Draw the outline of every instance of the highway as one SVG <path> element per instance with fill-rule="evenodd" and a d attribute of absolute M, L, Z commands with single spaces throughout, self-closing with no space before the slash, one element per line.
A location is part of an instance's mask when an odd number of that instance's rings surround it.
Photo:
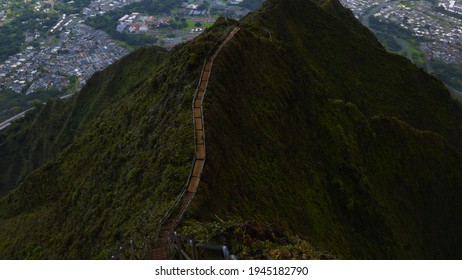
<path fill-rule="evenodd" d="M 34 109 L 35 108 L 31 108 L 18 114 L 8 119 L 1 123 L 0 124 L 0 131 L 4 129 L 10 125 L 14 121 L 24 117 L 26 113 Z"/>
<path fill-rule="evenodd" d="M 409 47 L 406 43 L 405 41 L 400 38 L 396 37 L 393 37 L 396 42 L 400 45 L 401 45 L 402 49 L 404 49 L 406 53 L 406 56 L 411 60 L 409 61 L 413 62 L 411 51 Z"/>
<path fill-rule="evenodd" d="M 369 21 L 370 17 L 384 8 L 388 7 L 401 1 L 390 1 L 392 2 L 388 2 L 380 4 L 370 9 L 367 14 L 361 16 L 361 23 L 372 31 L 376 33 L 382 33 L 381 31 L 375 30 L 371 28 L 370 27 L 370 23 Z M 407 56 L 413 63 L 411 51 L 409 47 L 406 43 L 405 41 L 400 38 L 396 37 L 392 37 L 405 51 Z"/>
<path fill-rule="evenodd" d="M 31 108 L 29 109 L 24 111 L 8 119 L 1 123 L 0 124 L 0 131 L 10 126 L 13 121 L 23 118 L 27 112 L 32 110 L 36 108 Z M 63 96 L 60 97 L 61 100 L 67 99 L 73 96 L 75 94 L 73 93 L 71 94 L 70 94 Z M 45 102 L 44 104 L 46 104 Z"/>

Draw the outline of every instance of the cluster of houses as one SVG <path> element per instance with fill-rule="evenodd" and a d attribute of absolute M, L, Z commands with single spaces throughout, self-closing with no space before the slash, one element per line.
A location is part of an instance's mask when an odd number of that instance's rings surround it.
<path fill-rule="evenodd" d="M 18 93 L 32 94 L 39 90 L 46 90 L 52 88 L 63 90 L 69 86 L 69 77 L 73 76 L 77 77 L 81 82 L 77 88 L 78 90 L 91 75 L 95 72 L 103 69 L 120 57 L 128 54 L 128 50 L 114 43 L 107 34 L 102 31 L 97 30 L 80 23 L 73 22 L 63 30 L 58 41 L 52 45 L 35 48 L 30 46 L 21 52 L 10 57 L 0 65 L 0 88 L 9 90 Z"/>
<path fill-rule="evenodd" d="M 412 7 L 400 4 L 396 4 L 383 9 L 373 16 L 385 22 L 391 22 L 412 33 L 413 36 L 425 39 L 421 47 L 430 58 L 453 63 L 462 63 L 462 50 L 458 45 L 462 40 L 462 20 L 432 10 L 431 2 L 419 1 Z"/>
<path fill-rule="evenodd" d="M 450 0 L 449 3 L 439 3 L 439 7 L 440 6 L 449 11 L 454 13 L 461 14 L 462 16 L 462 4 L 460 3 L 458 3 L 454 0 Z"/>
<path fill-rule="evenodd" d="M 167 17 L 157 18 L 153 16 L 148 16 L 140 15 L 140 13 L 135 12 L 129 15 L 125 15 L 118 20 L 118 25 L 116 26 L 116 30 L 121 33 L 125 31 L 132 32 L 147 32 L 152 26 L 158 27 L 162 25 L 168 24 L 169 18 Z"/>
<path fill-rule="evenodd" d="M 112 10 L 114 10 L 125 6 L 134 2 L 140 1 L 138 0 L 95 0 L 97 1 L 92 1 L 89 6 L 85 7 L 83 10 L 83 14 L 86 16 L 93 17 L 98 15 L 102 15 Z"/>
<path fill-rule="evenodd" d="M 381 4 L 384 6 L 372 16 L 384 23 L 393 23 L 401 28 L 410 32 L 415 38 L 419 38 L 421 42 L 419 47 L 425 53 L 428 58 L 444 61 L 448 63 L 462 63 L 462 48 L 459 43 L 462 42 L 462 21 L 455 17 L 440 12 L 434 8 L 435 3 L 431 1 L 395 1 L 386 3 L 373 0 L 341 0 L 342 3 L 353 11 L 358 18 L 368 12 L 371 7 Z M 462 7 L 461 0 L 441 0 L 437 5 L 449 11 L 461 13 Z"/>

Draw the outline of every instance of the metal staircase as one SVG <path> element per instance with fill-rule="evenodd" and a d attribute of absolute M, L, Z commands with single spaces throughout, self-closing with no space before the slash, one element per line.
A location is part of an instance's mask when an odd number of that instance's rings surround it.
<path fill-rule="evenodd" d="M 192 168 L 186 186 L 177 198 L 173 205 L 161 221 L 157 234 L 159 237 L 154 248 L 150 252 L 147 258 L 161 260 L 169 259 L 169 248 L 174 248 L 178 251 L 177 255 L 185 257 L 185 252 L 179 244 L 182 239 L 173 231 L 180 222 L 185 212 L 192 200 L 198 188 L 204 166 L 206 156 L 205 135 L 203 111 L 203 104 L 214 61 L 223 47 L 229 42 L 240 29 L 239 24 L 236 23 L 223 41 L 223 37 L 218 41 L 219 45 L 215 52 L 205 60 L 196 92 L 194 96 L 192 107 L 193 111 L 195 152 Z M 193 245 L 191 253 L 186 259 L 193 259 L 198 256 L 197 249 L 205 246 L 215 249 L 214 245 Z M 223 257 L 229 256 L 229 252 Z M 223 249 L 223 245 L 218 247 Z"/>

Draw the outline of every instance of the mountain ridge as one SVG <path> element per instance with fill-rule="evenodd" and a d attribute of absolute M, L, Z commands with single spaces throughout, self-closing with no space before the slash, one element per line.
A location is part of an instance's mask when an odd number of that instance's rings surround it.
<path fill-rule="evenodd" d="M 340 258 L 379 258 L 430 259 L 461 258 L 462 248 L 458 241 L 462 235 L 462 225 L 454 218 L 461 214 L 462 157 L 461 148 L 462 114 L 460 108 L 440 81 L 418 69 L 407 60 L 386 52 L 368 30 L 335 1 L 267 0 L 259 11 L 250 14 L 241 21 L 241 30 L 220 52 L 215 61 L 204 105 L 204 114 L 207 139 L 207 161 L 198 192 L 186 214 L 185 226 L 213 222 L 217 219 L 251 221 L 261 221 L 276 227 L 289 236 L 301 236 L 315 246 Z M 29 144 L 23 152 L 26 166 L 28 151 L 38 157 L 26 170 L 25 180 L 0 201 L 0 257 L 8 258 L 108 258 L 125 242 L 132 240 L 137 244 L 149 243 L 158 223 L 186 181 L 194 151 L 191 103 L 202 65 L 207 53 L 233 22 L 222 18 L 195 40 L 178 46 L 169 52 L 154 48 L 148 48 L 135 52 L 92 78 L 86 87 L 67 104 L 51 103 L 31 114 L 0 138 L 0 157 L 13 154 L 19 149 L 12 144 L 16 138 L 28 144 L 30 133 L 41 127 L 48 127 L 37 139 L 52 148 L 54 139 L 61 145 L 42 153 L 39 145 Z M 244 249 L 257 245 L 243 241 L 233 252 L 245 258 Z M 211 238 L 209 242 L 239 242 L 234 240 Z M 56 112 L 61 105 L 64 113 Z M 62 127 L 57 124 L 67 118 Z"/>
<path fill-rule="evenodd" d="M 260 219 L 309 237 L 311 242 L 339 257 L 357 258 L 454 258 L 460 251 L 456 245 L 438 249 L 427 239 L 427 251 L 415 242 L 410 232 L 425 235 L 425 229 L 418 226 L 404 230 L 395 225 L 407 226 L 397 218 L 398 205 L 391 203 L 395 198 L 389 194 L 394 184 L 407 188 L 427 188 L 433 184 L 445 191 L 444 198 L 456 212 L 461 211 L 456 202 L 461 192 L 450 186 L 460 186 L 462 182 L 440 154 L 451 154 L 453 168 L 460 171 L 460 108 L 441 83 L 402 58 L 389 54 L 365 33 L 352 31 L 331 19 L 327 29 L 337 31 L 320 43 L 323 36 L 316 27 L 328 17 L 312 4 L 301 1 L 266 1 L 267 5 L 281 5 L 268 13 L 281 14 L 271 17 L 248 15 L 254 24 L 246 28 L 244 18 L 242 31 L 216 62 L 217 69 L 209 84 L 211 94 L 206 101 L 205 121 L 209 147 L 203 182 L 204 187 L 199 190 L 191 219 L 214 221 L 215 216 Z M 437 143 L 438 151 L 428 165 L 414 158 L 425 158 L 432 146 L 395 146 L 397 151 L 388 156 L 389 147 L 380 141 L 392 143 L 405 132 L 412 139 L 424 135 Z M 397 165 L 407 166 L 407 158 L 433 175 L 431 183 L 422 181 L 419 169 L 408 168 L 410 173 L 400 173 Z M 298 21 L 286 26 L 301 28 L 284 29 L 280 19 L 294 14 L 294 9 L 305 17 L 293 17 Z M 456 228 L 450 231 L 456 236 L 460 236 L 460 225 L 450 218 L 447 222 Z M 455 178 L 446 186 L 437 180 L 442 174 Z M 404 212 L 401 219 L 413 224 L 411 212 Z M 343 45 L 325 43 L 333 39 L 346 38 Z M 445 242 L 441 237 L 448 233 L 443 232 L 434 236 L 434 243 Z M 438 223 L 438 214 L 429 215 L 429 224 Z M 444 212 L 435 207 L 434 211 L 446 217 L 452 216 L 451 211 Z M 381 168 L 394 171 L 394 176 L 377 172 Z M 417 202 L 410 200 L 404 205 L 418 207 Z M 399 67 L 399 73 L 389 74 L 387 70 Z M 386 127 L 393 127 L 390 135 L 382 133 Z M 436 192 L 421 198 L 429 202 Z M 452 128 L 440 127 L 437 123 L 452 124 Z M 401 82 L 406 81 L 416 87 L 410 89 Z M 273 31 L 271 39 L 263 28 Z M 220 58 L 234 63 L 220 63 Z M 201 209 L 215 209 L 213 214 Z M 360 25 L 355 21 L 351 26 Z M 350 49 L 356 50 L 352 56 Z M 376 123 L 384 123 L 383 128 Z"/>

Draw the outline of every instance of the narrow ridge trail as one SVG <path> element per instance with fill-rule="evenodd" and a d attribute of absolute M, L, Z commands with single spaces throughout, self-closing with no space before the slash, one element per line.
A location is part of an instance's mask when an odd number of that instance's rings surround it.
<path fill-rule="evenodd" d="M 198 88 L 193 101 L 194 128 L 195 144 L 195 157 L 191 174 L 188 180 L 186 191 L 182 193 L 179 203 L 175 205 L 168 219 L 162 226 L 159 240 L 154 248 L 149 255 L 149 259 L 160 260 L 164 260 L 168 259 L 169 234 L 180 222 L 184 213 L 192 200 L 199 185 L 205 161 L 206 153 L 205 139 L 204 120 L 202 107 L 212 69 L 213 63 L 221 50 L 234 36 L 241 29 L 238 27 L 234 27 L 223 42 L 219 46 L 217 50 L 208 58 L 203 68 Z"/>

